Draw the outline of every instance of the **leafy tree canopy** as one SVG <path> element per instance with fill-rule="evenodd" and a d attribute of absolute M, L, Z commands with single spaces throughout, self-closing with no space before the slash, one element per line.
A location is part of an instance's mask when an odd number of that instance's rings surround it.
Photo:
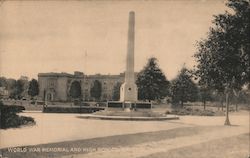
<path fill-rule="evenodd" d="M 7 79 L 4 77 L 0 77 L 0 87 L 6 87 L 7 89 L 8 86 Z"/>
<path fill-rule="evenodd" d="M 165 97 L 169 94 L 169 82 L 166 78 L 166 77 L 160 68 L 155 57 L 153 57 L 148 59 L 148 63 L 147 64 L 141 72 L 139 72 L 136 83 L 138 87 L 139 99 L 142 100 L 150 100 L 161 99 Z"/>
<path fill-rule="evenodd" d="M 172 101 L 174 103 L 178 103 L 180 102 L 183 107 L 183 103 L 189 101 L 194 101 L 197 99 L 198 95 L 198 89 L 195 83 L 192 81 L 190 72 L 184 67 L 183 67 L 176 79 L 173 80 L 171 85 L 171 89 Z"/>
<path fill-rule="evenodd" d="M 13 88 L 10 94 L 10 96 L 11 98 L 20 99 L 22 98 L 22 94 L 24 90 L 25 81 L 24 83 L 24 81 L 19 79 L 20 80 L 15 81 L 15 79 L 13 83 Z"/>
<path fill-rule="evenodd" d="M 200 80 L 199 82 L 203 84 L 214 88 L 220 91 L 222 91 L 227 87 L 238 89 L 242 87 L 242 84 L 249 83 L 250 77 L 250 64 L 249 60 L 250 54 L 250 37 L 249 39 L 250 31 L 250 9 L 249 0 L 228 0 L 227 6 L 232 9 L 230 12 L 226 12 L 223 14 L 216 15 L 213 21 L 214 26 L 210 28 L 207 38 L 199 41 L 197 45 L 198 50 L 195 57 L 198 63 L 196 73 Z"/>
<path fill-rule="evenodd" d="M 34 79 L 32 79 L 29 83 L 28 94 L 32 97 L 37 96 L 39 92 L 39 88 L 38 81 Z"/>

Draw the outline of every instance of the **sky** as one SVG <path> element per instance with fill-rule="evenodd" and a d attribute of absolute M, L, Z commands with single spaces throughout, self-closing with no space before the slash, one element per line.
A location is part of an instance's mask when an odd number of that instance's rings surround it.
<path fill-rule="evenodd" d="M 193 56 L 196 51 L 195 43 L 205 36 L 212 24 L 213 16 L 224 12 L 226 8 L 224 0 L 161 0 L 153 1 L 149 0 L 139 1 L 126 0 L 118 1 L 101 1 L 93 0 L 89 1 L 2 1 L 0 5 L 0 76 L 17 79 L 22 75 L 32 78 L 37 78 L 37 73 L 54 72 L 63 72 L 72 73 L 75 71 L 81 71 L 88 75 L 99 73 L 102 74 L 118 74 L 125 71 L 128 22 L 128 15 L 130 11 L 135 11 L 135 71 L 139 72 L 146 64 L 148 58 L 153 57 L 157 58 L 160 67 L 169 80 L 174 79 L 184 64 L 191 69 L 196 63 Z"/>

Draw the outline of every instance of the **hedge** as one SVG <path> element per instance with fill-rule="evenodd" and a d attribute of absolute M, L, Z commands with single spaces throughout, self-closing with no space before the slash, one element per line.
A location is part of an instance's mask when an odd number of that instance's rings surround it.
<path fill-rule="evenodd" d="M 136 103 L 136 108 L 140 109 L 138 108 L 145 109 L 150 109 L 151 107 L 151 103 L 145 103 L 147 102 L 143 103 L 144 102 L 140 103 Z"/>
<path fill-rule="evenodd" d="M 48 107 L 44 107 L 43 110 L 44 113 L 92 113 L 97 111 L 104 110 L 104 108 L 98 107 L 55 107 L 52 106 Z"/>
<path fill-rule="evenodd" d="M 22 116 L 18 116 L 17 113 L 21 112 L 26 109 L 22 106 L 10 105 L 12 106 L 3 105 L 2 101 L 1 103 L 0 101 L 0 127 L 1 129 L 12 128 L 16 128 L 22 126 L 20 125 L 35 124 L 35 122 L 33 118 L 29 117 Z"/>
<path fill-rule="evenodd" d="M 151 103 L 143 102 L 139 102 L 135 103 L 132 103 L 132 108 L 143 109 L 150 109 L 151 107 Z M 123 102 L 108 102 L 108 107 L 117 108 L 123 108 Z M 125 104 L 127 104 L 126 102 Z"/>
<path fill-rule="evenodd" d="M 123 103 L 121 102 L 108 102 L 108 107 L 115 108 L 123 108 Z"/>

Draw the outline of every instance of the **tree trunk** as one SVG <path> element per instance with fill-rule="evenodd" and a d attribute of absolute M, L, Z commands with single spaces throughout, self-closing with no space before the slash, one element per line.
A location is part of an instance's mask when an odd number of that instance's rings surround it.
<path fill-rule="evenodd" d="M 227 126 L 231 125 L 229 119 L 229 92 L 226 92 L 226 119 L 224 125 L 229 125 Z"/>
<path fill-rule="evenodd" d="M 221 106 L 223 112 L 223 100 L 221 100 Z"/>
<path fill-rule="evenodd" d="M 219 96 L 220 98 L 219 99 L 222 112 L 223 110 L 223 101 L 224 103 L 223 99 L 224 101 L 223 95 L 224 97 L 223 92 L 219 92 Z M 219 111 L 219 106 L 218 109 Z"/>
<path fill-rule="evenodd" d="M 206 110 L 206 100 L 203 101 L 204 110 Z"/>
<path fill-rule="evenodd" d="M 238 111 L 238 102 L 239 100 L 240 90 L 236 91 L 238 90 L 233 90 L 235 98 L 235 111 Z"/>
<path fill-rule="evenodd" d="M 183 108 L 183 101 L 181 101 L 181 108 Z"/>
<path fill-rule="evenodd" d="M 236 104 L 235 102 L 236 106 L 235 104 L 236 108 L 236 113 L 238 110 L 238 105 L 239 97 L 240 93 L 239 95 L 240 92 L 236 93 Z"/>

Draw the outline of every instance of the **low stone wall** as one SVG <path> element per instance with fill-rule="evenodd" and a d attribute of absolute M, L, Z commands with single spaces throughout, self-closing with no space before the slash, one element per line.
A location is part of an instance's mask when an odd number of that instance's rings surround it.
<path fill-rule="evenodd" d="M 135 102 L 137 103 L 132 103 L 131 106 L 131 108 L 136 109 L 150 109 L 152 108 L 152 104 L 149 102 Z M 117 101 L 110 101 L 112 102 L 108 102 L 107 105 L 108 108 L 127 108 L 130 103 L 125 103 Z"/>
<path fill-rule="evenodd" d="M 108 102 L 107 105 L 109 108 L 123 108 L 123 102 Z"/>
<path fill-rule="evenodd" d="M 152 104 L 148 102 L 140 102 L 136 103 L 136 108 L 141 109 L 139 108 L 144 109 L 151 109 L 152 108 Z"/>
<path fill-rule="evenodd" d="M 87 106 L 81 107 L 61 107 L 57 106 L 57 107 L 52 106 L 50 107 L 44 107 L 43 110 L 44 113 L 92 113 L 98 111 L 106 109 L 102 107 L 85 107 Z"/>

